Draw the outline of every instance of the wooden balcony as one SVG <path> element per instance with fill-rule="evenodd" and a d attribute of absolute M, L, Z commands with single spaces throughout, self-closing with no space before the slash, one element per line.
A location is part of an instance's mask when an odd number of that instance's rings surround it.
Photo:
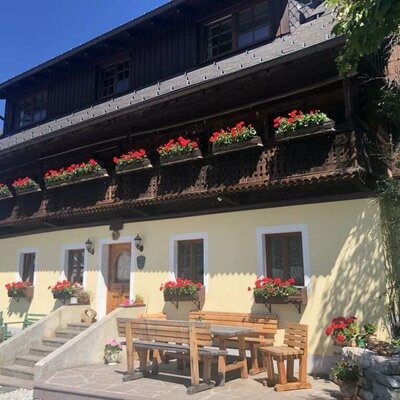
<path fill-rule="evenodd" d="M 251 207 L 267 203 L 320 196 L 359 192 L 365 185 L 365 178 L 370 171 L 364 132 L 346 131 L 333 131 L 328 133 L 282 142 L 266 142 L 264 147 L 219 156 L 205 155 L 204 159 L 175 166 L 161 167 L 121 176 L 113 174 L 106 179 L 67 186 L 61 189 L 33 194 L 24 198 L 3 200 L 0 205 L 0 227 L 4 233 L 93 222 L 106 223 L 115 217 L 130 220 L 173 216 L 182 213 L 186 214 L 225 211 L 229 209 Z"/>

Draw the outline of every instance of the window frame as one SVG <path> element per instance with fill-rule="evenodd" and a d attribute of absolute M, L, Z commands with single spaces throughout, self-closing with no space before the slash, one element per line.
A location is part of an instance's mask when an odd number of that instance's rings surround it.
<path fill-rule="evenodd" d="M 311 275 L 310 253 L 309 248 L 309 241 L 308 226 L 305 224 L 299 224 L 295 225 L 289 225 L 267 226 L 256 228 L 257 254 L 257 277 L 267 276 L 267 260 L 265 235 L 272 235 L 296 233 L 301 233 L 302 243 L 303 268 L 304 274 L 304 286 L 298 286 L 301 287 L 308 287 L 310 283 Z"/>
<path fill-rule="evenodd" d="M 25 254 L 35 254 L 34 268 L 33 275 L 32 285 L 35 286 L 37 276 L 38 266 L 39 265 L 38 260 L 38 253 L 39 253 L 37 248 L 22 248 L 17 250 L 17 262 L 16 281 L 22 281 L 24 264 L 24 258 Z"/>
<path fill-rule="evenodd" d="M 87 281 L 88 259 L 88 254 L 89 254 L 86 250 L 84 243 L 78 243 L 74 244 L 69 244 L 62 246 L 61 253 L 61 263 L 60 280 L 68 280 L 69 258 L 69 252 L 75 250 L 84 250 L 84 262 L 83 279 L 82 288 L 86 288 Z"/>
<path fill-rule="evenodd" d="M 203 284 L 207 291 L 209 276 L 208 253 L 208 232 L 199 232 L 197 233 L 187 233 L 171 235 L 169 245 L 169 280 L 175 280 L 178 276 L 178 242 L 183 241 L 203 240 Z"/>
<path fill-rule="evenodd" d="M 124 55 L 117 58 L 110 59 L 106 62 L 100 63 L 98 65 L 98 98 L 101 99 L 116 97 L 128 92 L 132 89 L 132 61 L 128 54 Z M 105 70 L 112 67 L 116 68 L 120 64 L 128 61 L 129 69 L 128 88 L 120 92 L 115 92 L 116 86 L 116 79 L 117 72 L 114 68 L 114 93 L 112 94 L 103 95 L 103 88 L 104 90 L 103 81 L 104 83 L 103 75 Z"/>
<path fill-rule="evenodd" d="M 49 113 L 48 104 L 49 106 L 48 97 L 48 92 L 47 88 L 37 91 L 14 101 L 14 121 L 15 130 L 23 130 L 29 127 L 33 126 L 38 125 L 49 118 Z M 32 119 L 30 123 L 20 126 L 20 107 L 24 104 L 30 102 L 32 108 L 34 98 L 40 96 L 40 95 L 44 96 L 44 100 L 46 115 L 41 119 L 37 121 L 33 121 L 33 110 L 31 115 Z"/>
<path fill-rule="evenodd" d="M 211 17 L 207 17 L 198 21 L 199 25 L 200 40 L 199 41 L 199 55 L 200 63 L 205 63 L 217 59 L 244 49 L 254 47 L 262 43 L 267 42 L 276 37 L 276 30 L 277 20 L 274 2 L 271 0 L 267 0 L 269 4 L 270 19 L 269 21 L 271 28 L 271 32 L 269 37 L 260 39 L 243 46 L 238 46 L 238 13 L 248 8 L 253 7 L 260 3 L 264 2 L 266 0 L 259 0 L 255 1 L 248 0 L 248 1 L 221 11 L 215 14 Z M 209 58 L 204 57 L 207 51 L 205 41 L 205 27 L 209 26 L 222 20 L 229 17 L 232 17 L 232 49 Z"/>

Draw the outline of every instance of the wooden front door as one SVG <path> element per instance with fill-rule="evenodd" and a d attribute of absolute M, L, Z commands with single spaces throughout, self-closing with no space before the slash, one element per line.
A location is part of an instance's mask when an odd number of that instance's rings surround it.
<path fill-rule="evenodd" d="M 107 309 L 107 313 L 111 312 L 126 300 L 129 300 L 130 296 L 131 249 L 131 243 L 125 243 L 121 244 L 110 245 L 109 254 L 109 269 L 108 288 Z"/>

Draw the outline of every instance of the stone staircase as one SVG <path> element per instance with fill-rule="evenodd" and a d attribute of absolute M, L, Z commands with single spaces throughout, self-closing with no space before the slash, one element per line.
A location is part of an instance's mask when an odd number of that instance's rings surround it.
<path fill-rule="evenodd" d="M 13 364 L 4 366 L 1 368 L 0 375 L 0 386 L 10 386 L 19 387 L 27 389 L 32 389 L 34 376 L 34 367 L 37 362 L 51 353 L 56 349 L 62 346 L 70 340 L 91 326 L 91 324 L 81 323 L 71 323 L 67 325 L 67 329 L 59 329 L 55 331 L 55 336 L 42 338 L 41 342 L 38 343 L 31 346 L 27 354 L 21 355 L 16 357 Z"/>

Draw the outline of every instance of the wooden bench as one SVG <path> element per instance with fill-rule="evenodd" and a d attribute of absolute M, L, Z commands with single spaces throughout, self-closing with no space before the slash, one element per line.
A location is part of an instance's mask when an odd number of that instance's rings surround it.
<path fill-rule="evenodd" d="M 208 311 L 192 311 L 189 315 L 189 321 L 200 321 L 208 323 L 212 325 L 242 326 L 255 328 L 255 332 L 246 336 L 245 338 L 245 342 L 251 353 L 251 368 L 249 372 L 252 376 L 253 375 L 265 370 L 265 367 L 259 367 L 259 348 L 262 347 L 274 345 L 274 339 L 278 326 L 278 316 L 271 314 L 265 314 L 235 313 Z M 226 349 L 227 343 L 220 343 L 220 349 Z"/>
<path fill-rule="evenodd" d="M 148 374 L 147 367 L 147 356 L 148 350 L 155 350 L 161 352 L 168 352 L 169 355 L 174 354 L 178 357 L 183 354 L 188 355 L 190 360 L 191 384 L 187 391 L 188 394 L 193 394 L 204 390 L 213 388 L 215 386 L 211 379 L 211 363 L 214 356 L 226 355 L 226 351 L 222 351 L 218 349 L 212 349 L 212 337 L 210 329 L 210 324 L 195 322 L 158 320 L 150 319 L 135 319 L 119 318 L 117 320 L 119 336 L 126 338 L 128 372 L 122 381 L 128 381 L 144 377 Z M 153 357 L 152 361 L 151 372 L 154 376 L 158 374 L 158 367 L 159 361 L 157 357 Z M 201 357 L 204 363 L 203 372 L 203 382 L 200 384 L 199 369 L 199 358 Z M 135 353 L 137 353 L 140 361 L 140 367 L 138 372 L 135 372 Z"/>

